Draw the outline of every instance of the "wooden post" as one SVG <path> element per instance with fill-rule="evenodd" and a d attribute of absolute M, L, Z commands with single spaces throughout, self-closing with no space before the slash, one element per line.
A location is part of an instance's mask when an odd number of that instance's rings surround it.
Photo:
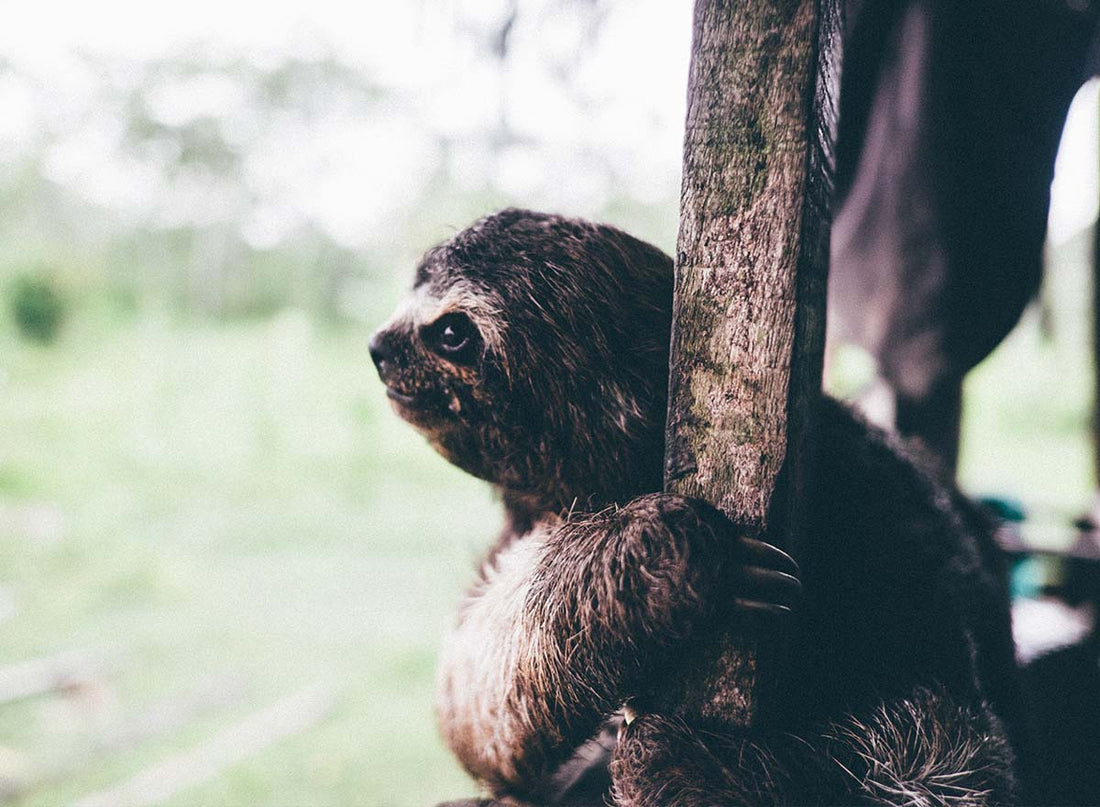
<path fill-rule="evenodd" d="M 711 501 L 744 529 L 767 536 L 796 555 L 803 433 L 812 400 L 819 394 L 824 340 L 825 295 L 840 21 L 838 0 L 696 0 L 685 141 L 680 226 L 677 248 L 669 413 L 666 436 L 666 490 Z M 697 718 L 745 726 L 758 716 L 758 699 L 754 694 L 758 649 L 756 620 L 746 619 L 734 640 L 709 642 L 729 649 L 704 662 L 722 669 L 721 680 L 688 680 L 685 693 Z"/>

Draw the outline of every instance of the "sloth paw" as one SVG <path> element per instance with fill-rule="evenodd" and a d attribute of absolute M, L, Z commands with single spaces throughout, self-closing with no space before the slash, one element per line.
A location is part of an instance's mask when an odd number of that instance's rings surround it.
<path fill-rule="evenodd" d="M 760 538 L 749 535 L 714 507 L 704 501 L 672 494 L 658 493 L 637 498 L 621 509 L 618 514 L 623 531 L 632 533 L 636 544 L 648 547 L 642 556 L 650 560 L 664 556 L 664 566 L 677 570 L 686 587 L 690 590 L 707 579 L 722 592 L 711 604 L 722 602 L 736 610 L 764 612 L 780 615 L 791 613 L 800 596 L 802 588 L 797 564 L 787 553 Z"/>

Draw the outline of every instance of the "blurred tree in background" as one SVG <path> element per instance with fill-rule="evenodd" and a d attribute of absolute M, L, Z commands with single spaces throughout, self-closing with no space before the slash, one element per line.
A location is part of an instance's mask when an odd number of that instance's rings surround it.
<path fill-rule="evenodd" d="M 64 304 L 60 293 L 49 275 L 43 272 L 20 274 L 14 281 L 9 295 L 14 320 L 21 334 L 30 339 L 44 343 L 52 342 L 57 336 L 64 314 Z"/>
<path fill-rule="evenodd" d="M 172 39 L 140 51 L 59 26 L 50 61 L 0 41 L 0 102 L 10 119 L 0 126 L 0 273 L 13 274 L 33 261 L 54 263 L 77 296 L 112 300 L 127 309 L 153 305 L 196 316 L 262 315 L 292 304 L 322 316 L 377 319 L 389 305 L 391 277 L 406 278 L 417 253 L 474 217 L 507 203 L 543 207 L 615 220 L 668 246 L 674 237 L 688 19 L 649 1 L 643 9 L 594 0 L 473 2 L 422 1 L 398 11 L 367 10 L 361 38 L 323 15 L 258 44 L 232 28 L 201 39 Z M 372 44 L 389 39 L 388 47 L 372 53 Z"/>

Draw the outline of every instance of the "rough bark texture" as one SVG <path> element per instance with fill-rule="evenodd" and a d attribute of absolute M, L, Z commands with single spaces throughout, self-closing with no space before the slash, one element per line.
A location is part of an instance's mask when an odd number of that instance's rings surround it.
<path fill-rule="evenodd" d="M 764 532 L 797 556 L 797 503 L 801 486 L 801 454 L 809 401 L 819 393 L 824 335 L 824 312 L 840 18 L 837 0 L 697 0 L 689 81 L 680 228 L 677 249 L 669 413 L 666 440 L 666 490 L 710 500 L 746 530 Z M 697 701 L 701 718 L 746 725 L 758 715 L 754 686 L 760 626 L 750 622 L 740 627 L 738 640 L 711 642 L 720 658 L 705 660 L 723 670 L 722 681 L 685 679 L 685 697 Z"/>

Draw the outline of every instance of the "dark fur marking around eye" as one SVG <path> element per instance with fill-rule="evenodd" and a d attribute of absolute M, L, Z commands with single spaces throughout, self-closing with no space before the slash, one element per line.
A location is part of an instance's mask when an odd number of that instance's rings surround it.
<path fill-rule="evenodd" d="M 455 364 L 469 364 L 475 361 L 481 350 L 483 341 L 477 328 L 467 315 L 459 312 L 451 312 L 442 315 L 433 322 L 421 328 L 421 337 L 426 347 L 437 355 Z"/>

